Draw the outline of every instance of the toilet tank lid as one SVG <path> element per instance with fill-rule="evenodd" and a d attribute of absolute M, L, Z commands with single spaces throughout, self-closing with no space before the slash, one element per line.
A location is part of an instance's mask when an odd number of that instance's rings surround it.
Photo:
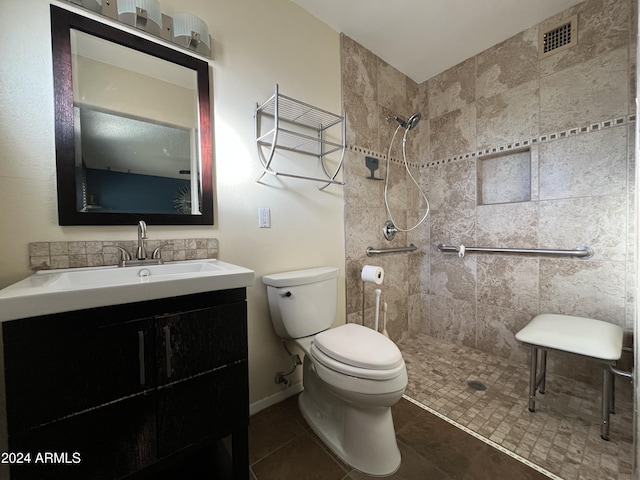
<path fill-rule="evenodd" d="M 339 269 L 337 267 L 319 267 L 315 268 L 277 273 L 263 276 L 262 280 L 267 285 L 274 287 L 285 287 L 309 284 L 338 277 Z"/>

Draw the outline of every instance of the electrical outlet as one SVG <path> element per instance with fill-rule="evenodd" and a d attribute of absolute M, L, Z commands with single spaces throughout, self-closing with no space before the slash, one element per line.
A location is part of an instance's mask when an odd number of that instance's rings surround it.
<path fill-rule="evenodd" d="M 270 209 L 266 207 L 261 207 L 259 208 L 258 209 L 258 224 L 259 228 L 270 228 Z"/>

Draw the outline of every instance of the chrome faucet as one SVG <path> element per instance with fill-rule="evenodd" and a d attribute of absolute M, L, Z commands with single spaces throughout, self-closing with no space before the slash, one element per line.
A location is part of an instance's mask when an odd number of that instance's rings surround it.
<path fill-rule="evenodd" d="M 160 265 L 164 263 L 162 256 L 162 248 L 169 245 L 172 245 L 172 242 L 166 242 L 161 244 L 156 248 L 154 249 L 150 258 L 148 258 L 147 245 L 148 236 L 147 233 L 147 226 L 145 221 L 141 220 L 138 223 L 138 245 L 136 251 L 135 259 L 123 248 L 117 245 L 106 245 L 105 248 L 116 248 L 119 252 L 119 256 L 118 267 L 149 265 L 148 264 Z"/>
<path fill-rule="evenodd" d="M 140 220 L 138 224 L 138 243 L 136 256 L 138 260 L 143 260 L 147 258 L 146 240 L 148 239 L 146 221 Z"/>

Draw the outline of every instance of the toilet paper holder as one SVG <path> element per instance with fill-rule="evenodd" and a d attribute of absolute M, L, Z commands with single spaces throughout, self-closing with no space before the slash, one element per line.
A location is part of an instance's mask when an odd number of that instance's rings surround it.
<path fill-rule="evenodd" d="M 367 283 L 372 284 L 376 287 L 378 287 L 383 283 L 384 277 L 384 270 L 381 266 L 364 265 L 361 271 L 362 291 L 362 325 L 365 326 L 365 287 Z M 381 291 L 380 287 L 375 289 L 376 299 L 374 331 L 378 331 L 379 310 L 380 306 Z"/>

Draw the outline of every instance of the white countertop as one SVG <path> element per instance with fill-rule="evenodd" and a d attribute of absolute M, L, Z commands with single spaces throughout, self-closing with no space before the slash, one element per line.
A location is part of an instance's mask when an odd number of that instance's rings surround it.
<path fill-rule="evenodd" d="M 68 311 L 122 304 L 214 291 L 253 286 L 255 274 L 252 270 L 214 259 L 177 262 L 169 262 L 163 265 L 129 266 L 120 268 L 115 266 L 40 271 L 0 291 L 0 322 Z"/>

